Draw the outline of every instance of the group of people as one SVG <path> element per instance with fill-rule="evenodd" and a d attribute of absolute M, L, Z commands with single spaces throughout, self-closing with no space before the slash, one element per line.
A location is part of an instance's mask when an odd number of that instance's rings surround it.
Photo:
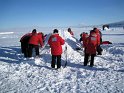
<path fill-rule="evenodd" d="M 92 31 L 91 29 L 89 36 L 88 33 L 83 32 L 80 36 L 81 36 L 80 40 L 83 44 L 85 56 L 84 57 L 84 66 L 87 66 L 88 62 L 89 56 L 91 56 L 91 60 L 90 64 L 91 68 L 94 64 L 94 57 L 96 56 L 96 52 L 98 55 L 101 55 L 102 50 L 100 46 L 101 42 L 102 42 L 102 38 L 101 38 L 102 36 L 100 31 L 96 28 L 95 27 Z M 45 38 L 43 33 L 42 32 L 38 33 L 37 33 L 36 29 L 33 29 L 32 33 L 25 34 L 20 40 L 21 44 L 22 53 L 24 53 L 24 57 L 32 57 L 32 51 L 34 47 L 36 54 L 36 56 L 39 56 L 39 44 L 41 48 L 42 46 L 43 48 L 44 43 L 42 42 L 44 42 L 44 38 Z M 55 64 L 57 64 L 57 69 L 61 68 L 61 60 L 62 48 L 62 44 L 63 46 L 65 44 L 65 40 L 60 36 L 59 35 L 58 31 L 59 30 L 55 29 L 54 28 L 53 33 L 49 38 L 48 43 L 50 45 L 52 57 L 50 58 L 52 59 L 51 63 L 51 67 L 54 68 L 55 68 Z M 71 28 L 68 28 L 68 32 L 73 36 L 74 34 L 71 30 Z"/>
<path fill-rule="evenodd" d="M 30 57 L 28 58 L 32 57 L 32 52 L 34 48 L 36 53 L 37 58 L 39 55 L 39 43 L 41 48 L 42 46 L 43 48 L 44 43 L 43 45 L 44 38 L 44 34 L 41 32 L 37 33 L 36 29 L 34 29 L 33 28 L 32 33 L 28 33 L 21 37 L 20 41 L 21 43 L 21 50 L 23 54 L 24 52 L 24 57 L 27 57 L 25 58 Z"/>
<path fill-rule="evenodd" d="M 43 48 L 42 47 L 44 46 L 44 42 L 46 34 L 44 37 L 44 34 L 41 32 L 38 33 L 36 30 L 37 29 L 33 29 L 31 33 L 28 33 L 21 37 L 20 41 L 21 43 L 21 52 L 24 53 L 24 57 L 29 58 L 33 57 L 32 56 L 33 50 L 34 48 L 35 50 L 36 57 L 39 57 L 39 47 Z M 50 44 L 52 57 L 51 66 L 53 68 L 55 68 L 55 64 L 57 63 L 57 69 L 61 67 L 61 60 L 62 48 L 61 44 L 62 46 L 65 42 L 65 40 L 60 37 L 57 29 L 55 29 L 54 28 L 53 33 L 50 37 L 48 41 L 49 46 Z"/>
<path fill-rule="evenodd" d="M 100 46 L 101 42 L 102 44 L 102 35 L 99 29 L 95 28 L 92 30 L 91 29 L 89 36 L 88 33 L 83 32 L 80 36 L 81 36 L 80 41 L 81 42 L 83 43 L 84 51 L 84 55 L 85 53 L 84 58 L 84 66 L 88 66 L 87 65 L 89 62 L 89 58 L 91 58 L 90 62 L 90 66 L 93 67 L 94 65 L 94 57 L 97 55 L 102 55 L 102 51 L 103 51 L 101 47 Z"/>

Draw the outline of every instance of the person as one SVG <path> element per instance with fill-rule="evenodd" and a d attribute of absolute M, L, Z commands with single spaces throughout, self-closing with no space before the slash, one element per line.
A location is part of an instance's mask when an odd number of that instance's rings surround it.
<path fill-rule="evenodd" d="M 84 33 L 80 34 L 80 38 L 81 37 L 79 41 L 83 43 L 83 48 L 85 48 L 86 44 L 86 40 L 89 36 L 88 33 L 82 32 Z"/>
<path fill-rule="evenodd" d="M 80 34 L 80 38 L 79 41 L 82 42 L 83 40 L 83 34 L 85 34 L 85 32 L 84 32 Z"/>
<path fill-rule="evenodd" d="M 24 57 L 29 57 L 29 44 L 28 43 L 30 38 L 32 34 L 30 33 L 26 33 L 28 34 L 23 35 L 20 40 L 21 44 L 21 52 L 24 53 Z"/>
<path fill-rule="evenodd" d="M 57 59 L 57 69 L 61 68 L 61 60 L 62 48 L 62 44 L 63 46 L 65 42 L 64 38 L 63 40 L 61 36 L 59 36 L 58 31 L 59 30 L 55 29 L 54 28 L 53 33 L 50 37 L 48 41 L 49 46 L 50 45 L 52 57 L 51 66 L 53 68 L 55 68 L 56 61 Z"/>
<path fill-rule="evenodd" d="M 41 37 L 43 41 L 44 44 L 45 38 L 44 33 L 43 32 L 39 32 L 38 34 L 40 38 Z"/>
<path fill-rule="evenodd" d="M 100 30 L 96 28 L 92 29 L 95 31 L 97 35 L 99 40 L 97 41 L 99 41 L 97 47 L 97 55 L 102 55 L 102 53 L 103 49 L 101 48 L 100 44 L 102 44 L 102 34 Z"/>
<path fill-rule="evenodd" d="M 71 29 L 72 28 L 68 28 L 68 32 L 73 36 L 74 36 L 74 34 Z"/>
<path fill-rule="evenodd" d="M 87 66 L 89 58 L 90 58 L 91 58 L 90 63 L 90 67 L 93 67 L 94 65 L 94 58 L 96 54 L 97 47 L 99 40 L 98 42 L 98 37 L 95 31 L 93 29 L 92 31 L 91 29 L 90 34 L 86 41 L 87 41 L 86 46 L 85 54 L 84 61 L 84 66 Z M 90 56 L 91 56 L 92 57 L 90 57 Z"/>
<path fill-rule="evenodd" d="M 39 57 L 39 43 L 42 48 L 43 45 L 43 41 L 41 36 L 37 34 L 37 33 L 36 29 L 33 29 L 31 39 L 30 37 L 29 44 L 29 57 L 32 57 L 32 53 L 33 47 L 35 49 L 36 57 Z"/>

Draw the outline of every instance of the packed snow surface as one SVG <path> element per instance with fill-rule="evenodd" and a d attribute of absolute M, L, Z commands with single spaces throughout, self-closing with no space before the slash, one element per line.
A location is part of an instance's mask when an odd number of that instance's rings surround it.
<path fill-rule="evenodd" d="M 47 42 L 48 38 L 45 42 L 45 47 L 41 48 L 40 51 L 40 58 L 24 58 L 22 53 L 21 53 L 19 40 L 22 35 L 22 33 L 16 32 L 5 33 L 1 32 L 0 37 L 0 93 L 124 93 L 124 39 L 124 30 L 122 29 L 115 29 L 107 31 L 102 31 L 103 35 L 103 40 L 108 40 L 112 42 L 114 44 L 106 45 L 100 45 L 103 49 L 103 55 L 97 56 L 95 58 L 95 63 L 94 67 L 90 67 L 88 66 L 84 67 L 83 64 L 84 60 L 83 49 L 79 52 L 74 49 L 81 46 L 81 44 L 76 38 L 77 35 L 80 35 L 80 33 L 86 31 L 88 32 L 88 30 L 75 29 L 78 31 L 74 31 L 76 37 L 72 37 L 66 30 L 61 29 L 60 34 L 65 40 L 66 42 L 64 46 L 63 44 L 62 64 L 62 68 L 58 70 L 52 69 L 51 66 L 51 58 L 50 49 L 48 45 L 47 46 Z M 67 60 L 67 66 L 64 68 L 66 62 Z M 23 34 L 27 34 L 24 31 Z M 67 45 L 67 51 L 65 48 Z M 48 36 L 50 35 L 48 32 Z"/>

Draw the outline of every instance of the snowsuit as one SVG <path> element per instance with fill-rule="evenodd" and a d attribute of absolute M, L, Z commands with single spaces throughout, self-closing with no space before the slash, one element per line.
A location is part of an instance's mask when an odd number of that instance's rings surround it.
<path fill-rule="evenodd" d="M 96 33 L 93 31 L 89 34 L 91 35 L 87 38 L 86 48 L 84 60 L 84 65 L 85 67 L 88 63 L 89 56 L 91 56 L 91 60 L 90 64 L 91 68 L 94 64 L 94 58 L 96 54 L 97 47 L 99 40 L 98 42 L 98 37 Z"/>
<path fill-rule="evenodd" d="M 62 46 L 65 42 L 59 35 L 58 33 L 53 33 L 55 34 L 51 35 L 48 41 L 49 46 L 50 44 L 52 57 L 51 67 L 54 68 L 55 68 L 56 60 L 57 58 L 57 68 L 60 68 L 61 66 L 61 56 L 62 52 L 62 48 L 61 44 Z"/>
<path fill-rule="evenodd" d="M 42 48 L 43 44 L 43 41 L 41 35 L 39 35 L 36 33 L 32 33 L 32 35 L 29 41 L 29 57 L 32 57 L 32 51 L 34 47 L 36 54 L 36 56 L 39 56 L 39 43 Z"/>
<path fill-rule="evenodd" d="M 28 43 L 30 38 L 32 34 L 30 33 L 26 34 L 25 35 L 21 37 L 20 41 L 21 43 L 21 52 L 24 53 L 24 57 L 29 57 L 29 44 Z"/>
<path fill-rule="evenodd" d="M 97 35 L 99 40 L 97 48 L 98 55 L 102 55 L 102 53 L 103 49 L 101 48 L 100 44 L 102 44 L 102 34 L 97 28 L 95 31 Z"/>

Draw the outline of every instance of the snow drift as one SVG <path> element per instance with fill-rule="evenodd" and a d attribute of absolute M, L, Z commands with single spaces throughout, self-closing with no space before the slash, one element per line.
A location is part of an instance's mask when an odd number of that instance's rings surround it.
<path fill-rule="evenodd" d="M 19 45 L 11 40 L 15 40 L 15 41 L 20 37 L 18 33 L 12 34 L 10 34 L 14 36 L 17 37 L 9 40 L 12 42 L 5 45 L 4 46 L 3 38 L 0 38 L 0 40 L 3 44 L 3 45 L 0 45 L 0 93 L 105 93 L 123 93 L 124 89 L 124 43 L 114 43 L 111 45 L 102 45 L 103 50 L 103 55 L 101 56 L 97 56 L 95 59 L 95 66 L 92 68 L 88 66 L 86 67 L 83 66 L 83 58 L 84 60 L 83 52 L 79 52 L 74 49 L 77 47 L 81 47 L 81 45 L 76 38 L 72 37 L 67 31 L 60 31 L 60 35 L 66 40 L 66 43 L 63 47 L 62 62 L 62 66 L 64 66 L 66 60 L 65 53 L 67 53 L 67 67 L 63 68 L 59 71 L 51 69 L 51 58 L 50 49 L 48 45 L 47 46 L 47 42 L 48 38 L 46 41 L 46 45 L 43 50 L 41 48 L 40 53 L 41 57 L 40 60 L 32 59 L 27 59 L 23 58 L 23 54 L 21 54 Z M 67 46 L 67 52 L 65 52 L 65 45 Z M 8 39 L 12 37 L 8 37 L 4 39 Z"/>

